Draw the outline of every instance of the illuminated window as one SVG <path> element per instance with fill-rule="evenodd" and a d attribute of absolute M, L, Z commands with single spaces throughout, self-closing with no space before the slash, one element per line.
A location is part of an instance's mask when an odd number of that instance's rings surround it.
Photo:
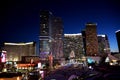
<path fill-rule="evenodd" d="M 47 25 L 43 24 L 43 28 L 45 28 L 45 26 Z"/>

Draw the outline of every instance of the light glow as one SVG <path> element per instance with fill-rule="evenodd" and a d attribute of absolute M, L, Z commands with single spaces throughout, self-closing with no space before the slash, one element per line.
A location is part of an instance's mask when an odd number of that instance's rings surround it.
<path fill-rule="evenodd" d="M 74 36 L 83 35 L 80 33 L 76 33 L 78 34 L 63 34 L 66 36 Z"/>
<path fill-rule="evenodd" d="M 26 43 L 3 43 L 6 45 L 27 45 L 35 43 L 33 42 L 30 42 Z"/>
<path fill-rule="evenodd" d="M 6 54 L 7 56 L 6 51 L 2 51 L 1 56 L 1 62 L 6 62 Z"/>
<path fill-rule="evenodd" d="M 105 35 L 96 35 L 98 36 L 105 37 Z"/>
<path fill-rule="evenodd" d="M 114 33 L 120 32 L 120 30 L 118 30 Z"/>

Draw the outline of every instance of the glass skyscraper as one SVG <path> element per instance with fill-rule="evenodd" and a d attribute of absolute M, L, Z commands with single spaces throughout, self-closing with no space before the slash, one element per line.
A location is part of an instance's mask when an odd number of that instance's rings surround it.
<path fill-rule="evenodd" d="M 52 53 L 53 57 L 58 58 L 63 57 L 63 23 L 61 18 L 59 17 L 57 17 L 53 16 L 51 12 L 50 11 L 42 10 L 40 13 L 40 56 L 41 58 L 45 58 L 48 57 L 49 53 Z"/>
<path fill-rule="evenodd" d="M 50 50 L 50 40 L 51 34 L 51 30 L 52 26 L 51 28 L 52 20 L 52 13 L 49 11 L 45 10 L 41 10 L 40 13 L 40 40 L 39 38 L 40 42 L 40 57 L 44 58 L 45 57 L 49 54 Z"/>

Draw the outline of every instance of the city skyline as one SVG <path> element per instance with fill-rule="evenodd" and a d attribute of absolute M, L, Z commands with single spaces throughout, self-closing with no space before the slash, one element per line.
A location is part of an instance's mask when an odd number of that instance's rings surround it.
<path fill-rule="evenodd" d="M 56 16 L 58 16 L 62 18 L 64 25 L 64 33 L 79 33 L 85 28 L 85 24 L 88 22 L 98 23 L 97 24 L 97 33 L 100 34 L 106 34 L 108 37 L 109 42 L 111 51 L 118 51 L 117 41 L 116 40 L 115 31 L 119 30 L 120 28 L 120 22 L 119 24 L 120 19 L 120 15 L 119 6 L 120 8 L 119 2 L 118 2 L 114 0 L 97 0 L 99 1 L 94 0 L 88 1 L 90 0 L 78 1 L 80 0 L 72 1 L 74 0 L 69 1 L 59 0 L 50 0 L 52 1 L 46 0 L 37 0 L 31 1 L 33 0 L 27 1 L 29 0 L 21 1 L 23 0 L 19 1 L 11 1 L 5 2 L 6 4 L 2 6 L 2 12 L 4 12 L 7 14 L 3 14 L 2 18 L 2 25 L 1 23 L 2 28 L 0 31 L 1 42 L 5 41 L 6 42 L 22 42 L 39 41 L 40 23 L 40 11 L 41 9 L 45 9 L 50 11 Z"/>

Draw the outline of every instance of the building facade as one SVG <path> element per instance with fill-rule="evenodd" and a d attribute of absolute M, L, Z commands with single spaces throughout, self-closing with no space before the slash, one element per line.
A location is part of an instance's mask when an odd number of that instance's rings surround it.
<path fill-rule="evenodd" d="M 85 57 L 87 55 L 86 52 L 86 31 L 85 30 L 82 30 L 81 34 L 82 33 L 83 45 L 83 50 Z"/>
<path fill-rule="evenodd" d="M 74 51 L 77 56 L 78 54 L 76 53 L 80 52 L 78 53 L 82 53 L 82 55 L 89 56 L 94 56 L 92 57 L 97 56 L 102 56 L 106 55 L 110 53 L 110 48 L 109 41 L 107 35 L 97 35 L 97 31 L 96 29 L 97 25 L 92 23 L 88 23 L 87 25 L 86 23 L 86 28 L 83 30 L 82 31 L 80 34 L 64 34 L 64 52 L 65 56 L 66 56 L 68 57 L 70 52 L 73 50 Z M 79 50 L 76 49 L 78 48 Z M 79 56 L 80 58 L 80 55 Z"/>
<path fill-rule="evenodd" d="M 110 53 L 110 47 L 107 35 L 97 35 L 98 39 L 98 45 L 99 55 L 103 55 L 106 54 L 106 55 Z"/>
<path fill-rule="evenodd" d="M 114 33 L 116 33 L 116 35 L 118 46 L 119 54 L 120 52 L 120 30 L 118 30 Z"/>
<path fill-rule="evenodd" d="M 52 30 L 51 32 L 52 28 L 51 30 L 52 26 L 51 27 L 52 23 L 52 13 L 48 11 L 44 10 L 40 11 L 40 40 L 39 38 L 40 42 L 40 46 L 39 44 L 40 48 L 40 57 L 42 57 L 42 58 L 47 56 L 49 54 L 50 50 L 50 42 L 49 42 L 52 32 L 51 34 Z"/>
<path fill-rule="evenodd" d="M 45 11 L 41 11 L 40 14 L 40 57 L 43 58 L 47 58 L 50 53 L 52 53 L 52 54 L 54 58 L 58 58 L 63 57 L 63 23 L 61 18 L 59 17 L 57 17 L 53 16 L 51 12 L 49 11 L 43 10 Z"/>
<path fill-rule="evenodd" d="M 52 25 L 53 29 L 52 27 L 52 39 L 53 37 L 52 46 L 52 52 L 55 58 L 62 58 L 63 56 L 63 23 L 61 18 L 59 17 L 53 17 L 52 23 L 53 21 Z"/>
<path fill-rule="evenodd" d="M 64 54 L 66 58 L 69 57 L 71 52 L 74 52 L 75 56 L 75 58 L 80 58 L 81 54 L 83 54 L 83 44 L 82 37 L 81 33 L 77 34 L 64 34 Z"/>
<path fill-rule="evenodd" d="M 98 55 L 98 44 L 97 33 L 97 29 L 96 31 L 97 24 L 91 23 L 87 23 L 86 26 L 86 32 L 85 30 L 86 38 L 86 55 L 89 56 L 94 56 Z"/>
<path fill-rule="evenodd" d="M 4 50 L 7 51 L 7 55 L 6 53 L 7 57 L 7 59 L 6 57 L 7 61 L 21 61 L 21 57 L 24 56 L 35 56 L 36 54 L 36 43 L 34 42 L 30 42 L 26 43 L 4 43 Z"/>

